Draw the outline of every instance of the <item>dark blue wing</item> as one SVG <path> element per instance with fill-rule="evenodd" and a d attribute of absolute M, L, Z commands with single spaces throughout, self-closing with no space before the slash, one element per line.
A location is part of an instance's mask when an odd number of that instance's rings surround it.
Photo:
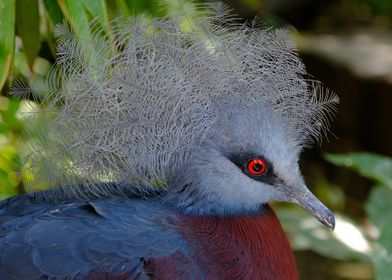
<path fill-rule="evenodd" d="M 177 253 L 186 254 L 186 244 L 175 228 L 173 220 L 177 216 L 153 200 L 130 199 L 117 197 L 98 199 L 86 201 L 77 201 L 55 204 L 44 201 L 27 194 L 0 202 L 0 279 L 84 279 L 93 274 L 127 275 L 128 279 L 149 279 L 144 269 L 144 262 L 153 258 L 166 257 Z"/>

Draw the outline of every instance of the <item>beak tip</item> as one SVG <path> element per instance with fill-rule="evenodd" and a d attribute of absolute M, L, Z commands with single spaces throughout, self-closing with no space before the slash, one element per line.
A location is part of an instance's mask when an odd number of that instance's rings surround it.
<path fill-rule="evenodd" d="M 328 227 L 333 231 L 335 228 L 335 218 L 333 213 L 329 211 L 331 213 L 329 213 L 325 216 L 326 217 L 322 219 L 321 222 Z"/>
<path fill-rule="evenodd" d="M 333 212 L 330 210 L 315 197 L 308 189 L 305 185 L 300 185 L 298 192 L 294 192 L 291 190 L 287 191 L 293 195 L 292 200 L 294 202 L 314 216 L 317 220 L 329 228 L 333 231 L 335 228 L 335 218 Z"/>
<path fill-rule="evenodd" d="M 332 214 L 329 219 L 329 225 L 328 225 L 332 231 L 335 229 L 335 219 L 333 214 Z"/>

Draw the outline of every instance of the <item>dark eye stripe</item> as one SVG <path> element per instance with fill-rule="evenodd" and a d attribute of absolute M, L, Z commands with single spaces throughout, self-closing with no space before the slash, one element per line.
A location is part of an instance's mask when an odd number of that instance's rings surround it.
<path fill-rule="evenodd" d="M 228 157 L 234 164 L 238 166 L 243 173 L 254 180 L 273 185 L 280 180 L 274 173 L 273 165 L 266 157 L 259 155 L 248 153 L 241 153 L 237 154 L 233 154 Z M 266 169 L 260 174 L 255 174 L 249 170 L 249 163 L 255 160 L 261 160 L 265 165 Z"/>

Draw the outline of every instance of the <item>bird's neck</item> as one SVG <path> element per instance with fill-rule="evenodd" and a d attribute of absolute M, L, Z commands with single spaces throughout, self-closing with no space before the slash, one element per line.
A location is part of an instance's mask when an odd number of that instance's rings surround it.
<path fill-rule="evenodd" d="M 228 217 L 191 216 L 183 214 L 179 227 L 187 238 L 189 238 L 189 243 L 195 250 L 197 259 L 204 271 L 207 271 L 207 279 L 297 279 L 297 274 L 294 256 L 279 221 L 271 207 L 265 204 L 264 210 L 256 215 Z"/>

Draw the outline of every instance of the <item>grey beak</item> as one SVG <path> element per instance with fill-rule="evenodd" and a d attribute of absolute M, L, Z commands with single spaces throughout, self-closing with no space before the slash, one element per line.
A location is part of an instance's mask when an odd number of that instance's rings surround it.
<path fill-rule="evenodd" d="M 299 187 L 291 188 L 289 192 L 294 202 L 314 216 L 318 220 L 323 224 L 327 226 L 333 231 L 335 227 L 335 218 L 333 213 L 322 203 L 321 203 L 319 199 L 311 193 L 305 185 Z M 284 189 L 287 190 L 287 188 Z"/>

